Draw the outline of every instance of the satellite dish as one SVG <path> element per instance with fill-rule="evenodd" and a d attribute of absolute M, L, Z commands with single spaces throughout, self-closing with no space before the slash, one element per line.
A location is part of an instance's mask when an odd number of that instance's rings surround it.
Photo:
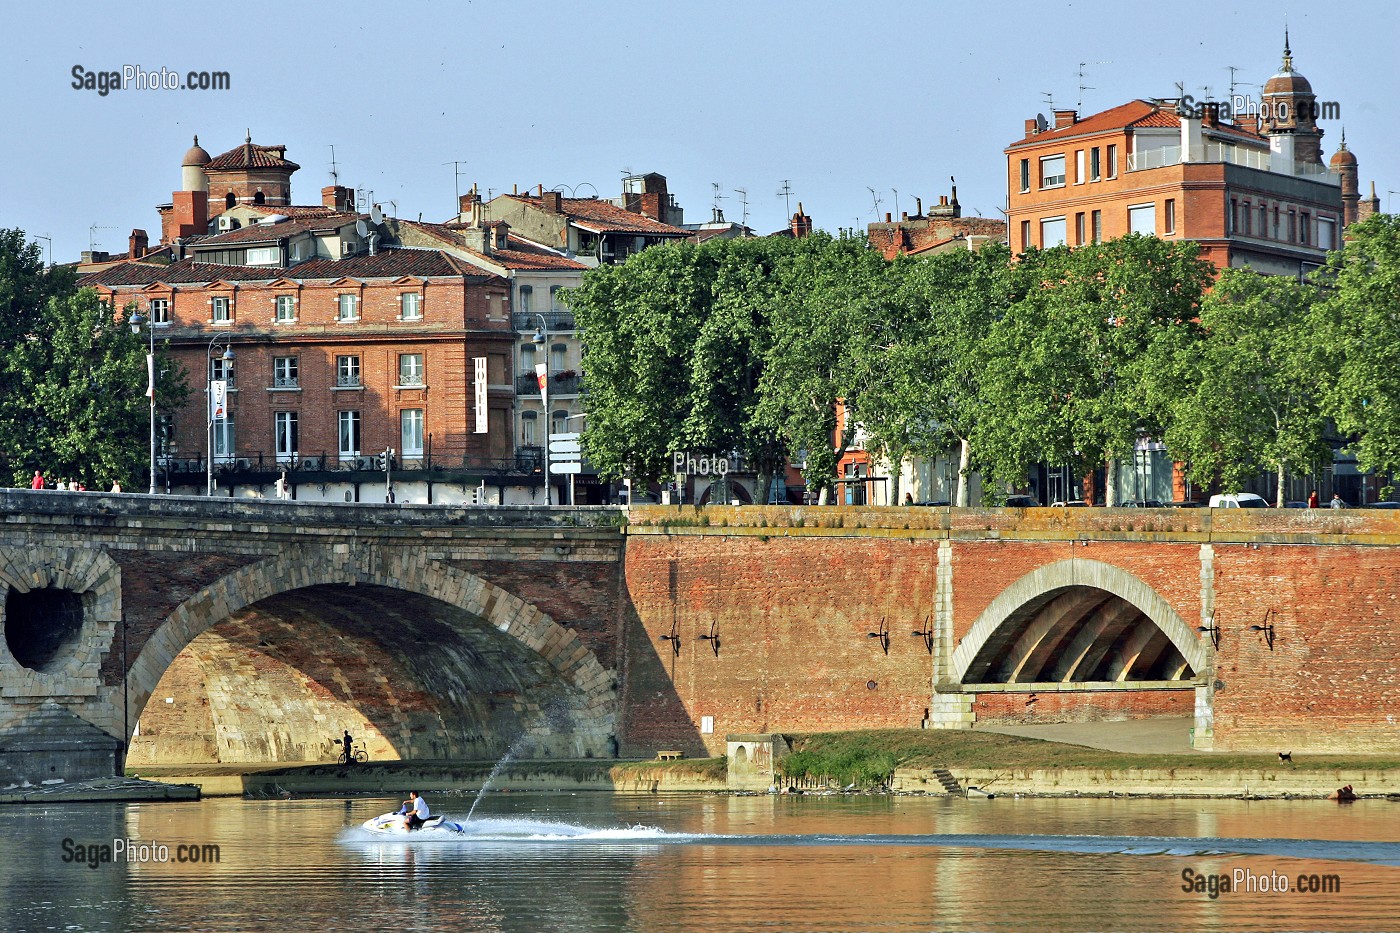
<path fill-rule="evenodd" d="M 1045 132 L 1048 127 L 1048 122 L 1043 113 L 1037 113 L 1035 120 L 1035 124 L 1037 132 Z"/>
<path fill-rule="evenodd" d="M 379 204 L 375 204 L 371 206 L 370 216 L 371 222 L 377 225 L 381 224 L 384 218 L 381 210 Z"/>
<path fill-rule="evenodd" d="M 356 233 L 362 238 L 366 237 L 369 231 L 368 227 L 363 219 L 361 219 L 356 221 Z"/>

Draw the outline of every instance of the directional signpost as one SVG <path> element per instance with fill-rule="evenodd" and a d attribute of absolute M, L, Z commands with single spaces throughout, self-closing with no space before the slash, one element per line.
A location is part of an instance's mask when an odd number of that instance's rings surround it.
<path fill-rule="evenodd" d="M 569 504 L 574 505 L 573 476 L 582 472 L 582 452 L 579 432 L 548 434 L 549 472 L 555 475 L 569 475 Z"/>

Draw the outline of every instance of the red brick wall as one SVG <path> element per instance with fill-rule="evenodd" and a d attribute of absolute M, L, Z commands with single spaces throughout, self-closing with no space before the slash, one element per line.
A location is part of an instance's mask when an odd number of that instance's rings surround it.
<path fill-rule="evenodd" d="M 1011 724 L 1074 723 L 1191 716 L 1194 708 L 1194 688 L 1188 686 L 1178 690 L 1117 690 L 1027 693 L 977 693 L 972 707 L 978 724 Z"/>

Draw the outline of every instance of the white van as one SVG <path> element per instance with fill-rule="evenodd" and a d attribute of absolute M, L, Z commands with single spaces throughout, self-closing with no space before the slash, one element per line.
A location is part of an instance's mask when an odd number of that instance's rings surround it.
<path fill-rule="evenodd" d="M 1269 502 L 1259 495 L 1250 493 L 1238 493 L 1236 494 L 1222 494 L 1212 495 L 1209 500 L 1209 508 L 1270 508 Z"/>

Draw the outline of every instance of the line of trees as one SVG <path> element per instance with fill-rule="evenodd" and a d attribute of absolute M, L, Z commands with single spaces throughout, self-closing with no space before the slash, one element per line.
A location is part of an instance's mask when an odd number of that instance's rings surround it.
<path fill-rule="evenodd" d="M 743 238 L 657 248 L 591 271 L 565 299 L 579 320 L 589 398 L 584 448 L 604 476 L 656 479 L 668 473 L 672 451 L 740 452 L 759 475 L 759 490 L 789 460 L 803 464 L 808 485 L 825 495 L 858 424 L 867 449 L 897 466 L 908 455 L 931 457 L 957 450 L 961 468 L 957 504 L 968 504 L 967 473 L 979 470 L 991 489 L 1019 486 L 1034 463 L 1065 464 L 1081 475 L 1108 461 L 1130 455 L 1140 437 L 1159 437 L 1196 483 L 1234 489 L 1265 470 L 1283 476 L 1330 460 L 1329 432 L 1350 438 L 1363 466 L 1400 474 L 1400 219 L 1380 214 L 1350 228 L 1344 248 L 1306 282 L 1236 270 L 1216 271 L 1190 243 L 1135 236 L 1074 249 L 1031 250 L 1014 259 L 1002 245 L 887 261 L 858 237 Z M 838 436 L 838 402 L 850 413 Z"/>
<path fill-rule="evenodd" d="M 79 480 L 92 489 L 106 488 L 116 480 L 131 488 L 145 474 L 148 448 L 147 337 L 132 333 L 127 323 L 131 308 L 116 312 L 91 289 L 79 289 L 71 267 L 45 268 L 39 247 L 19 229 L 0 229 L 0 483 L 26 486 L 37 469 L 51 482 L 60 479 Z M 174 410 L 188 394 L 182 374 L 162 365 L 156 399 L 165 411 Z"/>

